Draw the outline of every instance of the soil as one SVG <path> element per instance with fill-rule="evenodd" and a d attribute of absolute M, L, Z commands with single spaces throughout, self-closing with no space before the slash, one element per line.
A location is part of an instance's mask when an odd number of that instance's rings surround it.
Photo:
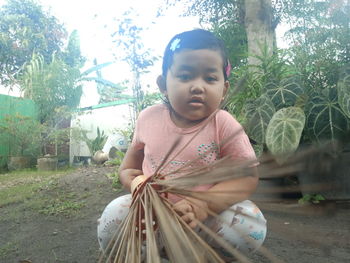
<path fill-rule="evenodd" d="M 37 209 L 26 206 L 26 202 L 16 203 L 0 208 L 0 262 L 5 263 L 44 263 L 48 262 L 81 263 L 97 262 L 99 254 L 99 248 L 96 236 L 96 222 L 105 207 L 111 200 L 124 193 L 113 189 L 111 179 L 105 176 L 114 171 L 114 167 L 87 167 L 78 169 L 60 178 L 58 184 L 53 188 L 44 189 L 40 190 L 40 196 L 47 198 L 59 198 L 58 195 L 71 197 L 86 204 L 75 213 L 50 215 L 39 213 Z M 257 202 L 264 214 L 268 222 L 268 233 L 264 246 L 271 255 L 282 262 L 328 262 L 350 262 L 350 242 L 349 238 L 350 214 L 350 203 L 346 201 L 342 202 L 330 202 L 317 206 L 299 206 L 296 200 L 286 199 L 267 202 Z M 249 256 L 252 262 L 272 262 L 271 258 L 267 259 L 261 251 Z"/>

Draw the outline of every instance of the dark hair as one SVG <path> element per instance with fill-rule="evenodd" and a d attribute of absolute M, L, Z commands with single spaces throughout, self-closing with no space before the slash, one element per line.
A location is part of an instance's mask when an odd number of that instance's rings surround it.
<path fill-rule="evenodd" d="M 223 62 L 223 70 L 225 81 L 228 78 L 226 70 L 229 66 L 226 48 L 225 47 L 223 41 L 218 38 L 212 33 L 206 30 L 200 29 L 194 29 L 196 30 L 186 31 L 176 35 L 170 40 L 165 50 L 163 58 L 162 69 L 162 74 L 165 79 L 169 68 L 170 68 L 173 63 L 174 54 L 179 52 L 185 49 L 196 50 L 203 49 L 207 49 L 216 50 L 220 52 Z"/>

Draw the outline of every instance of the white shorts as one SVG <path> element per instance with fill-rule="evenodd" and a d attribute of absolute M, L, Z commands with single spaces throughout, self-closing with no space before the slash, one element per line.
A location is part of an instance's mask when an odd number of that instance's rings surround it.
<path fill-rule="evenodd" d="M 249 200 L 245 200 L 232 206 L 232 207 L 224 211 L 219 215 L 220 219 L 209 217 L 205 220 L 204 224 L 214 231 L 240 251 L 244 253 L 249 253 L 254 251 L 260 247 L 264 241 L 266 236 L 266 220 L 258 207 L 254 203 Z M 132 199 L 131 195 L 129 194 L 117 198 L 108 204 L 98 222 L 97 231 L 98 241 L 101 248 L 104 251 L 107 247 L 109 242 L 118 229 L 121 223 L 128 214 Z M 198 233 L 209 244 L 215 249 L 220 251 L 224 255 L 228 253 L 223 249 L 222 249 L 203 231 L 199 230 Z"/>

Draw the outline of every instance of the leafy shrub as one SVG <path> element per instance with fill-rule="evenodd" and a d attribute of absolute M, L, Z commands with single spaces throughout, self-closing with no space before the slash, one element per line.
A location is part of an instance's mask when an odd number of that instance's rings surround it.
<path fill-rule="evenodd" d="M 302 72 L 298 72 L 293 65 L 282 55 L 275 54 L 272 58 L 265 56 L 263 51 L 262 56 L 258 57 L 261 61 L 261 65 L 257 69 L 244 74 L 251 75 L 245 79 L 254 79 L 254 82 L 246 82 L 246 89 L 260 92 L 259 96 L 245 100 L 245 105 L 237 112 L 232 112 L 236 115 L 244 115 L 244 126 L 250 138 L 254 140 L 257 144 L 256 148 L 259 155 L 262 148 L 266 148 L 282 163 L 297 149 L 300 143 L 320 143 L 325 140 L 338 141 L 347 143 L 350 137 L 350 84 L 350 73 L 349 66 L 345 65 L 339 73 L 337 87 L 330 87 L 314 88 L 313 85 L 308 86 L 303 80 Z"/>
<path fill-rule="evenodd" d="M 41 124 L 36 120 L 30 117 L 24 116 L 18 113 L 14 115 L 5 115 L 0 124 L 1 140 L 3 144 L 9 143 L 10 149 L 10 154 L 13 156 L 23 156 L 27 155 L 30 156 L 34 156 L 38 155 L 40 148 L 40 140 Z"/>

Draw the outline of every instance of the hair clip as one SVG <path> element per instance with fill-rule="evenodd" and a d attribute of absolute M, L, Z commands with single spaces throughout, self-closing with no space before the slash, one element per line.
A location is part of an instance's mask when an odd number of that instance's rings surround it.
<path fill-rule="evenodd" d="M 170 46 L 170 50 L 174 52 L 176 49 L 180 48 L 180 41 L 182 41 L 178 38 L 177 38 L 173 40 Z"/>

